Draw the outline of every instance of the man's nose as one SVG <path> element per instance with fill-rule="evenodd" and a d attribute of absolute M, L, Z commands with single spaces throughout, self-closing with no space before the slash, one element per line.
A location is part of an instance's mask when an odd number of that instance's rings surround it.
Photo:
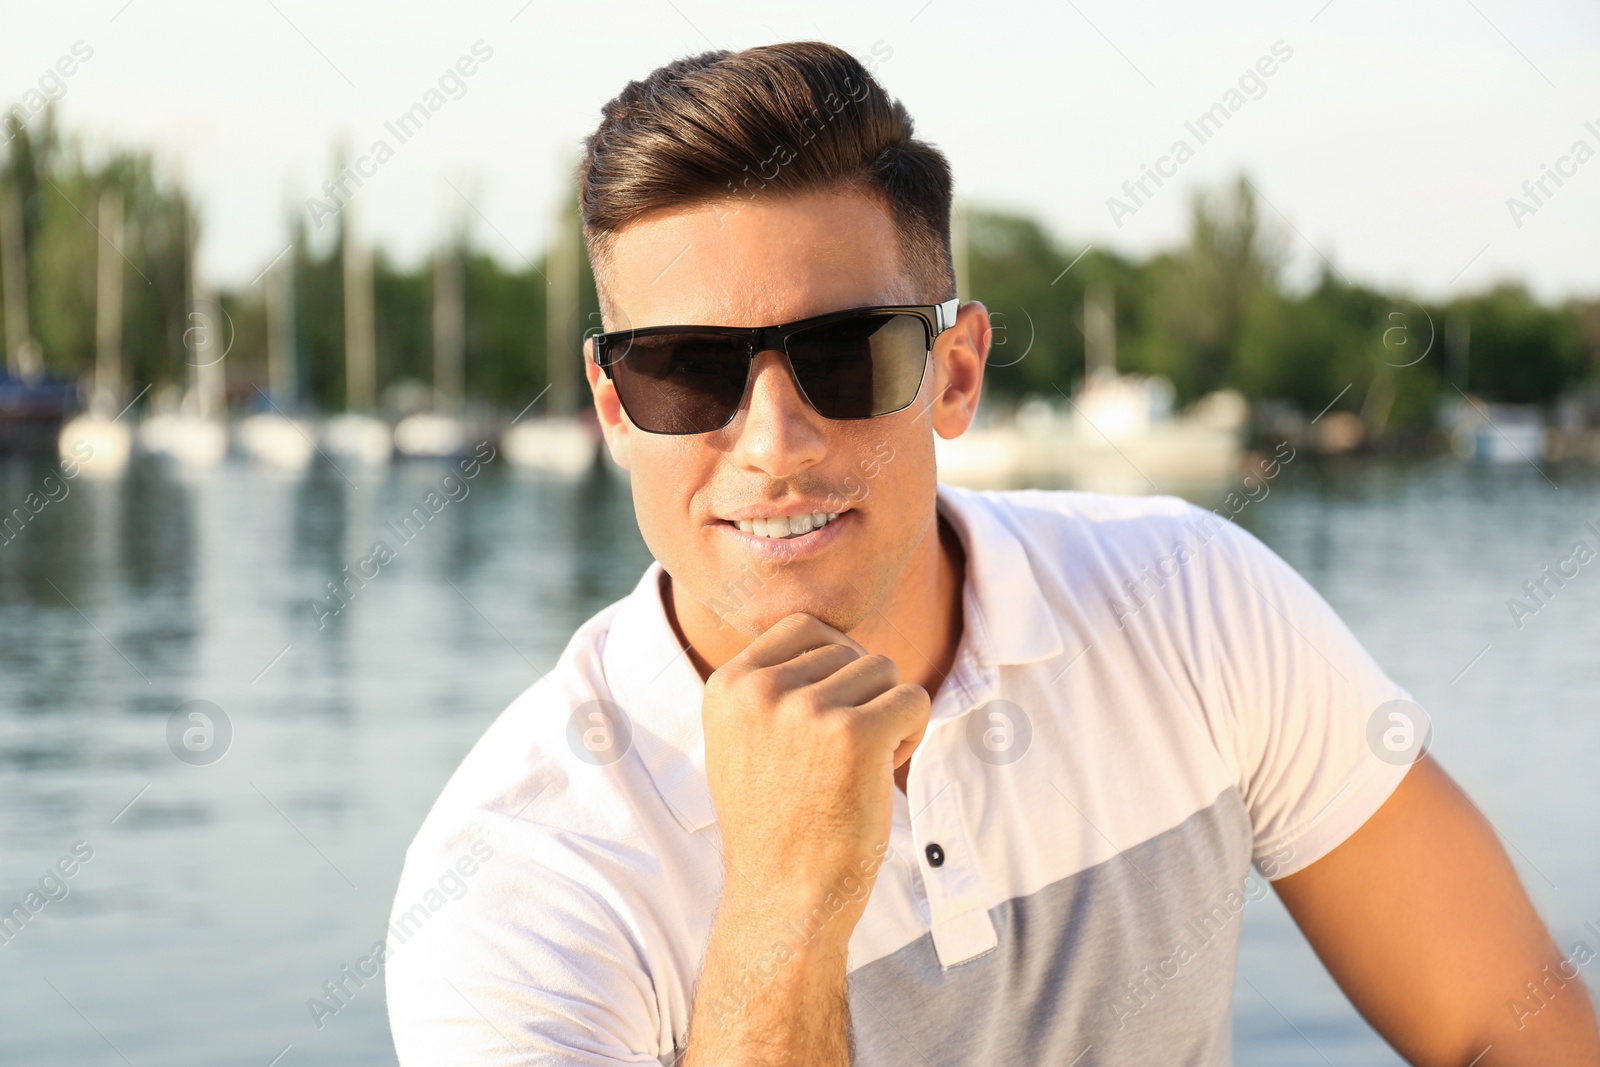
<path fill-rule="evenodd" d="M 758 353 L 752 366 L 749 403 L 730 428 L 736 435 L 731 457 L 742 467 L 775 478 L 789 477 L 820 461 L 826 453 L 826 442 L 821 418 L 803 397 L 782 353 L 770 350 Z"/>

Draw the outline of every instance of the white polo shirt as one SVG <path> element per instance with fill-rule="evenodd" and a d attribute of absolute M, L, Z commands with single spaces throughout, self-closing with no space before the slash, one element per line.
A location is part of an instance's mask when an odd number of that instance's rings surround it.
<path fill-rule="evenodd" d="M 1229 1064 L 1230 1004 L 1242 906 L 1266 891 L 1251 867 L 1272 879 L 1300 870 L 1340 844 L 1387 799 L 1410 765 L 1369 740 L 1373 723 L 1425 738 L 1427 718 L 1411 704 L 1409 723 L 1387 716 L 1383 706 L 1408 695 L 1386 676 L 1317 593 L 1247 531 L 1180 500 L 1044 491 L 982 493 L 939 486 L 938 505 L 966 546 L 963 637 L 896 805 L 889 851 L 848 950 L 848 989 L 857 1064 L 929 1067 L 983 1063 Z M 387 937 L 387 1006 L 403 1066 L 670 1064 L 681 1053 L 722 880 L 719 834 L 703 768 L 702 681 L 677 641 L 661 600 L 662 567 L 652 563 L 634 591 L 581 626 L 554 667 L 501 714 L 451 778 L 408 852 Z M 751 960 L 741 986 L 747 995 L 778 965 L 779 954 Z M 794 916 L 791 938 L 808 938 L 829 915 Z"/>

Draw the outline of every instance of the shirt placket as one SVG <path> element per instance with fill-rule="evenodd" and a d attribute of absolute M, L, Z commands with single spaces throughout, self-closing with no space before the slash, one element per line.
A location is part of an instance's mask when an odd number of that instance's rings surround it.
<path fill-rule="evenodd" d="M 949 968 L 983 954 L 998 946 L 997 934 L 990 916 L 983 878 L 964 810 L 962 785 L 950 777 L 942 752 L 946 746 L 963 743 L 964 717 L 959 714 L 938 724 L 925 758 L 920 758 L 910 780 L 911 834 L 916 850 L 912 858 L 922 881 L 928 903 L 932 939 L 942 967 Z M 963 699 L 970 706 L 981 702 L 990 687 L 983 678 L 978 685 L 956 685 L 939 695 L 953 699 Z M 965 671 L 965 682 L 973 676 Z"/>

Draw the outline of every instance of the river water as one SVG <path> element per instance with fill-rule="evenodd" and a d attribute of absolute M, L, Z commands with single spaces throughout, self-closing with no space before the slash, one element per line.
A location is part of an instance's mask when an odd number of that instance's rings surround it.
<path fill-rule="evenodd" d="M 488 462 L 474 479 L 453 482 L 426 526 L 402 532 L 389 525 L 439 489 L 447 467 L 411 462 L 374 475 L 320 468 L 292 481 L 235 464 L 205 476 L 180 476 L 143 462 L 114 484 L 47 482 L 52 467 L 14 459 L 0 465 L 0 504 L 49 501 L 0 551 L 0 900 L 7 909 L 44 883 L 48 900 L 0 951 L 0 1064 L 345 1065 L 393 1063 L 379 980 L 355 991 L 338 1014 L 315 1018 L 306 1004 L 381 937 L 404 849 L 447 776 L 494 716 L 554 660 L 577 623 L 631 589 L 648 561 L 624 483 L 601 472 L 575 485 L 539 480 Z M 1563 950 L 1600 922 L 1600 563 L 1586 566 L 1518 620 L 1506 603 L 1581 540 L 1600 545 L 1600 478 L 1588 470 L 1474 469 L 1446 461 L 1303 460 L 1289 466 L 1237 516 L 1326 595 L 1379 660 L 1435 718 L 1435 753 L 1496 825 Z M 1273 896 L 1246 906 L 1234 1020 L 1237 1063 L 1267 1065 L 1400 1063 L 1345 1002 Z M 348 569 L 377 574 L 343 604 L 326 587 Z M 378 539 L 392 558 L 371 560 Z"/>

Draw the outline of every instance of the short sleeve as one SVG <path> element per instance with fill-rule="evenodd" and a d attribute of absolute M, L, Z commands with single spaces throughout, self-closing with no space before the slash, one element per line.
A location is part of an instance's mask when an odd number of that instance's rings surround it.
<path fill-rule="evenodd" d="M 1253 861 L 1268 879 L 1277 879 L 1302 869 L 1333 850 L 1375 813 L 1404 777 L 1429 733 L 1428 717 L 1382 669 L 1323 598 L 1283 560 L 1237 524 L 1207 515 L 1214 538 L 1205 553 L 1214 694 L 1231 720 L 1238 785 L 1253 827 Z"/>
<path fill-rule="evenodd" d="M 555 868 L 516 857 L 551 854 L 562 846 L 548 840 L 535 850 L 526 841 L 517 849 L 495 847 L 483 860 L 484 841 L 473 842 L 480 858 L 473 876 L 460 877 L 459 854 L 469 854 L 466 845 L 452 849 L 412 847 L 394 907 L 388 940 L 386 991 L 391 1028 L 400 1067 L 611 1067 L 662 1062 L 651 1050 L 658 1044 L 655 1001 L 643 958 L 614 909 L 587 887 Z"/>

